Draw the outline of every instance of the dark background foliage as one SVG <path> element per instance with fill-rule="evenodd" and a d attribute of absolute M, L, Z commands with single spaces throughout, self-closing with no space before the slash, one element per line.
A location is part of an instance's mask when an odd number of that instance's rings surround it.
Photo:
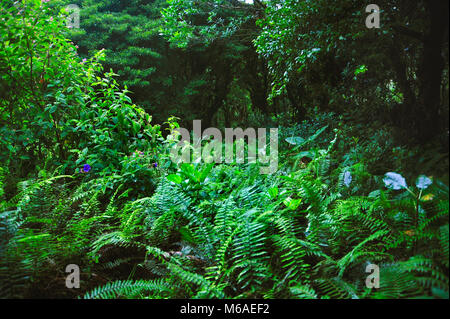
<path fill-rule="evenodd" d="M 449 253 L 448 200 L 449 97 L 448 0 L 379 0 L 381 27 L 369 29 L 365 25 L 367 2 L 354 0 L 332 2 L 325 0 L 256 0 L 251 3 L 235 0 L 82 0 L 0 0 L 0 297 L 13 298 L 321 298 L 448 298 Z M 174 162 L 168 153 L 176 142 L 175 127 L 191 128 L 194 119 L 202 119 L 202 127 L 279 128 L 279 170 L 273 175 L 260 175 L 260 164 L 242 163 L 218 164 Z M 380 289 L 369 289 L 364 285 L 366 264 L 379 264 L 382 280 Z M 78 264 L 81 269 L 81 290 L 64 287 L 67 264 Z M 80 7 L 80 29 L 67 28 L 65 5 L 76 4 Z"/>

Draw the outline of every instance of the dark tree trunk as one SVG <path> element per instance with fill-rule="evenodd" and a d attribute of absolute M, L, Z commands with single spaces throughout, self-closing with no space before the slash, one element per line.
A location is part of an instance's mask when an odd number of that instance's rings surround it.
<path fill-rule="evenodd" d="M 232 75 L 231 71 L 230 71 L 233 67 L 226 63 L 222 67 L 218 68 L 217 72 L 215 76 L 214 97 L 207 111 L 207 116 L 206 123 L 204 123 L 210 127 L 213 126 L 213 119 L 218 110 L 222 108 L 227 97 L 229 90 L 230 84 L 232 80 Z"/>
<path fill-rule="evenodd" d="M 300 89 L 292 84 L 288 84 L 287 87 L 287 97 L 294 111 L 294 117 L 297 122 L 300 122 L 304 120 L 306 116 L 306 110 L 303 105 L 302 98 L 302 94 L 304 93 L 302 89 Z"/>
<path fill-rule="evenodd" d="M 259 110 L 266 116 L 269 112 L 269 108 L 267 100 L 268 96 L 268 72 L 266 64 L 257 54 L 252 47 L 245 56 L 246 58 L 246 73 L 242 77 L 243 82 L 247 84 L 247 88 L 250 94 L 251 104 L 252 102 L 252 107 Z"/>
<path fill-rule="evenodd" d="M 404 129 L 416 129 L 417 127 L 415 112 L 417 108 L 416 96 L 413 89 L 413 83 L 407 78 L 407 69 L 406 64 L 400 56 L 401 49 L 396 44 L 396 38 L 390 47 L 390 60 L 392 63 L 393 70 L 395 71 L 397 83 L 398 83 L 400 90 L 403 94 L 403 103 L 396 105 L 391 114 L 393 124 Z M 413 123 L 414 128 L 410 127 Z"/>
<path fill-rule="evenodd" d="M 442 107 L 441 94 L 442 76 L 445 65 L 444 57 L 442 56 L 445 39 L 448 34 L 448 14 L 449 4 L 448 0 L 428 0 L 427 4 L 429 23 L 428 33 L 424 34 L 401 26 L 395 26 L 396 33 L 390 48 L 390 58 L 397 82 L 403 95 L 403 104 L 397 106 L 391 114 L 394 124 L 405 129 L 410 129 L 413 136 L 423 143 L 430 141 L 443 131 L 444 121 L 442 117 Z M 408 78 L 406 63 L 402 58 L 402 49 L 398 44 L 402 41 L 396 36 L 407 36 L 420 41 L 424 48 L 418 62 L 417 75 L 418 82 Z"/>
<path fill-rule="evenodd" d="M 268 113 L 268 109 L 267 94 L 265 89 L 260 87 L 256 87 L 251 89 L 250 90 L 250 96 L 251 102 L 253 107 L 260 110 L 263 114 L 267 115 Z"/>

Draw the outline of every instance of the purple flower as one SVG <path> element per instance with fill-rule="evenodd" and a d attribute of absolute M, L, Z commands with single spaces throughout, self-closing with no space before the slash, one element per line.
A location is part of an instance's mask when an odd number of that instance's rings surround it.
<path fill-rule="evenodd" d="M 154 169 L 155 168 L 159 167 L 158 166 L 158 165 L 155 161 L 153 164 Z"/>
<path fill-rule="evenodd" d="M 91 166 L 89 164 L 85 164 L 81 170 L 83 173 L 87 173 L 91 170 Z"/>

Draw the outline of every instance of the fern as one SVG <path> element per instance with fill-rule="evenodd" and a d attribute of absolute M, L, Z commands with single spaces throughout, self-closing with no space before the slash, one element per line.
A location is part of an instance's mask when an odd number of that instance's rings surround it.
<path fill-rule="evenodd" d="M 157 297 L 162 298 L 169 295 L 171 288 L 169 284 L 164 279 L 152 280 L 154 281 L 138 280 L 134 281 L 130 280 L 122 281 L 115 281 L 94 289 L 84 295 L 83 299 L 101 299 L 124 298 L 134 298 L 140 295 L 145 297 L 144 293 L 147 292 L 148 294 L 152 293 L 153 298 Z"/>

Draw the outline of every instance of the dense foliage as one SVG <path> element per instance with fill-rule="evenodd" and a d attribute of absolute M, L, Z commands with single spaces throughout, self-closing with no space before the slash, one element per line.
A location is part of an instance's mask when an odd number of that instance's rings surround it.
<path fill-rule="evenodd" d="M 449 298 L 448 77 L 448 1 L 379 1 L 383 21 L 380 29 L 365 28 L 365 6 L 358 1 L 346 0 L 330 6 L 328 1 L 289 0 L 253 1 L 223 0 L 115 1 L 111 0 L 83 1 L 0 0 L 0 298 L 9 298 L 367 298 Z M 190 126 L 194 118 L 216 127 L 279 127 L 279 161 L 277 173 L 262 176 L 257 163 L 177 163 L 170 156 L 171 147 L 177 143 L 175 128 Z M 81 7 L 81 29 L 67 28 L 65 6 L 71 2 Z M 65 284 L 68 264 L 79 265 L 81 273 L 80 289 L 68 289 Z M 380 288 L 366 287 L 366 265 L 375 264 L 380 267 Z"/>

